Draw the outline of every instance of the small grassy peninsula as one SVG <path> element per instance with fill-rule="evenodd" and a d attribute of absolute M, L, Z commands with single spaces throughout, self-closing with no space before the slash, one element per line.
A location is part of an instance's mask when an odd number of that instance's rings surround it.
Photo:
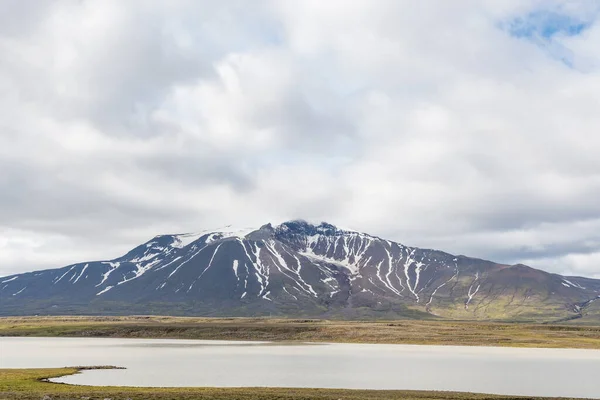
<path fill-rule="evenodd" d="M 95 367 L 74 367 L 72 368 L 44 369 L 0 369 L 0 400 L 103 400 L 107 399 L 116 400 L 253 400 L 389 400 L 401 399 L 430 400 L 491 400 L 514 399 L 534 399 L 530 397 L 499 396 L 480 394 L 422 391 L 391 391 L 316 389 L 258 388 L 152 388 L 78 386 L 48 382 L 47 379 L 78 373 L 83 369 L 89 369 Z"/>

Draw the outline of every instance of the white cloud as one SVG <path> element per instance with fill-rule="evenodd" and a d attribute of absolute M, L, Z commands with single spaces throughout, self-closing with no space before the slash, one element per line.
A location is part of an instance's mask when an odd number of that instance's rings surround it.
<path fill-rule="evenodd" d="M 7 116 L 0 131 L 0 275 L 94 258 L 112 257 L 158 233 L 198 230 L 228 224 L 247 226 L 293 218 L 322 219 L 414 245 L 508 262 L 523 262 L 552 271 L 598 276 L 600 244 L 600 159 L 599 112 L 600 74 L 597 11 L 586 2 L 495 1 L 362 1 L 244 2 L 179 2 L 44 2 L 44 7 L 10 2 L 0 22 L 0 105 Z M 511 36 L 502 25 L 515 18 L 524 17 L 542 9 L 585 20 L 589 26 L 581 34 L 552 38 L 573 55 L 573 69 L 552 55 L 536 41 Z"/>

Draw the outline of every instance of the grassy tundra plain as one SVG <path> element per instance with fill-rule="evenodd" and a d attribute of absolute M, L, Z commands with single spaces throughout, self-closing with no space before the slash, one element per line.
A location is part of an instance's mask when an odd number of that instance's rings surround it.
<path fill-rule="evenodd" d="M 402 399 L 439 400 L 443 399 L 454 400 L 472 400 L 535 399 L 530 397 L 499 396 L 493 395 L 447 392 L 421 391 L 384 391 L 362 390 L 314 389 L 264 388 L 145 388 L 121 387 L 96 387 L 61 384 L 46 382 L 45 379 L 73 374 L 78 372 L 78 368 L 58 368 L 54 369 L 0 369 L 0 400 L 39 400 L 43 399 L 60 400 L 101 400 L 105 399 L 118 400 L 226 400 L 365 400 Z"/>
<path fill-rule="evenodd" d="M 344 321 L 299 319 L 162 317 L 158 316 L 132 316 L 124 317 L 0 317 L 0 336 L 73 337 L 156 338 L 162 338 L 275 341 L 408 344 L 494 346 L 600 349 L 600 326 L 564 325 L 543 325 L 500 323 L 400 320 L 390 321 Z"/>

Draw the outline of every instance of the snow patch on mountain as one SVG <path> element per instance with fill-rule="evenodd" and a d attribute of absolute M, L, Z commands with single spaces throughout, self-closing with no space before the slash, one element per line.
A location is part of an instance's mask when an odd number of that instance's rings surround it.
<path fill-rule="evenodd" d="M 194 242 L 204 235 L 206 233 L 183 233 L 185 234 L 181 234 L 173 235 L 174 241 L 171 245 L 172 247 L 177 248 L 183 248 Z"/>

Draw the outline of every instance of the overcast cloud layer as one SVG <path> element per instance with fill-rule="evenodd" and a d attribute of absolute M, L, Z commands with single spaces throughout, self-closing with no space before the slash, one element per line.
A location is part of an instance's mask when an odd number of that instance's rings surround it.
<path fill-rule="evenodd" d="M 87 260 L 113 258 L 157 234 L 205 230 L 225 225 L 252 226 L 298 218 L 332 223 L 413 245 L 510 263 L 522 262 L 553 272 L 600 277 L 600 5 L 597 1 L 505 0 L 492 1 L 400 0 L 160 1 L 35 1 L 5 0 L 0 3 L 0 227 L 0 276 Z"/>

